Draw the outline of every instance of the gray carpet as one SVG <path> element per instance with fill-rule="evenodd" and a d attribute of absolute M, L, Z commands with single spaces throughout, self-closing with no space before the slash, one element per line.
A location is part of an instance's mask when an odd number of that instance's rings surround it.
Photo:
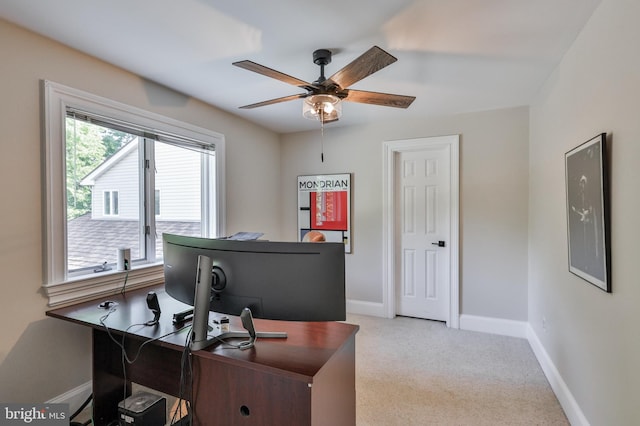
<path fill-rule="evenodd" d="M 563 425 L 569 424 L 527 341 L 523 339 L 473 332 L 449 329 L 443 323 L 402 317 L 388 319 L 349 314 L 346 321 L 361 326 L 356 338 L 357 426 L 464 425 Z"/>
<path fill-rule="evenodd" d="M 565 425 L 569 424 L 536 359 L 526 340 L 482 333 L 448 329 L 443 323 L 400 317 L 389 319 L 349 314 L 346 322 L 360 325 L 360 329 L 356 337 L 356 364 L 357 426 L 413 426 L 440 425 L 472 426 Z M 90 406 L 77 420 L 90 420 Z"/>

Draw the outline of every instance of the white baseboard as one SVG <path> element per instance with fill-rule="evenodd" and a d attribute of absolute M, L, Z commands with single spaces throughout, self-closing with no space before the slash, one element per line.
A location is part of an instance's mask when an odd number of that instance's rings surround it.
<path fill-rule="evenodd" d="M 463 315 L 460 316 L 460 329 L 464 330 L 481 332 L 521 338 L 527 338 L 527 333 L 528 323 L 524 321 L 520 321 L 470 315 Z"/>
<path fill-rule="evenodd" d="M 532 349 L 543 371 L 566 415 L 569 421 L 572 426 L 589 426 L 590 424 L 572 394 L 569 388 L 562 378 L 532 327 L 528 323 L 527 328 L 527 338 Z"/>
<path fill-rule="evenodd" d="M 92 392 L 92 383 L 93 382 L 89 381 L 81 385 L 68 391 L 49 400 L 45 403 L 62 403 L 69 404 L 69 414 L 71 414 L 77 410 L 86 400 Z"/>
<path fill-rule="evenodd" d="M 346 302 L 346 309 L 347 313 L 355 314 L 372 316 L 377 317 L 386 317 L 384 306 L 382 303 L 369 302 L 357 300 L 348 299 Z"/>

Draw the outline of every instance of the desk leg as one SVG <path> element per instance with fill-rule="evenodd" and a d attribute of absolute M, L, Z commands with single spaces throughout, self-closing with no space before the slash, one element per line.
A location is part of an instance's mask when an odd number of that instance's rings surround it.
<path fill-rule="evenodd" d="M 125 391 L 127 396 L 131 395 L 131 382 L 127 381 L 125 390 L 124 377 L 122 367 L 121 350 L 109 337 L 105 331 L 93 329 L 93 411 L 94 421 L 96 426 L 107 425 L 118 417 L 117 405 L 125 396 Z"/>
<path fill-rule="evenodd" d="M 355 335 L 352 335 L 324 366 L 314 378 L 312 397 L 312 425 L 351 426 L 356 425 L 355 353 Z"/>

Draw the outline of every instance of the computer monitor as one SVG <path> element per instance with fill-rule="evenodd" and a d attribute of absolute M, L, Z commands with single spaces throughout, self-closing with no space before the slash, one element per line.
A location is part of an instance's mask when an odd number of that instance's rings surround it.
<path fill-rule="evenodd" d="M 244 308 L 249 308 L 254 318 L 297 321 L 337 321 L 346 319 L 345 274 L 345 253 L 343 243 L 311 243 L 299 242 L 243 241 L 202 238 L 169 234 L 163 234 L 165 290 L 171 297 L 190 305 L 194 305 L 199 256 L 206 256 L 212 260 L 212 273 L 210 310 L 223 314 L 240 315 Z"/>

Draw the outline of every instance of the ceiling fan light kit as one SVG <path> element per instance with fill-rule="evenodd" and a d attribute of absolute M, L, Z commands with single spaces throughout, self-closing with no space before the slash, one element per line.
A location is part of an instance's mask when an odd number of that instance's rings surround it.
<path fill-rule="evenodd" d="M 296 94 L 239 107 L 243 109 L 249 109 L 297 99 L 303 99 L 303 114 L 305 118 L 317 120 L 324 124 L 338 120 L 342 113 L 342 101 L 353 102 L 400 108 L 408 108 L 416 98 L 412 96 L 399 95 L 348 89 L 348 87 L 398 60 L 377 46 L 373 47 L 327 79 L 324 75 L 324 67 L 331 62 L 331 51 L 324 49 L 316 50 L 313 54 L 313 62 L 321 67 L 320 77 L 312 84 L 248 60 L 234 62 L 233 65 L 270 77 L 306 90 L 306 93 Z"/>
<path fill-rule="evenodd" d="M 326 123 L 338 120 L 342 114 L 342 108 L 341 99 L 337 96 L 330 94 L 316 94 L 305 98 L 302 105 L 302 113 L 305 118 L 321 121 L 322 123 Z"/>

